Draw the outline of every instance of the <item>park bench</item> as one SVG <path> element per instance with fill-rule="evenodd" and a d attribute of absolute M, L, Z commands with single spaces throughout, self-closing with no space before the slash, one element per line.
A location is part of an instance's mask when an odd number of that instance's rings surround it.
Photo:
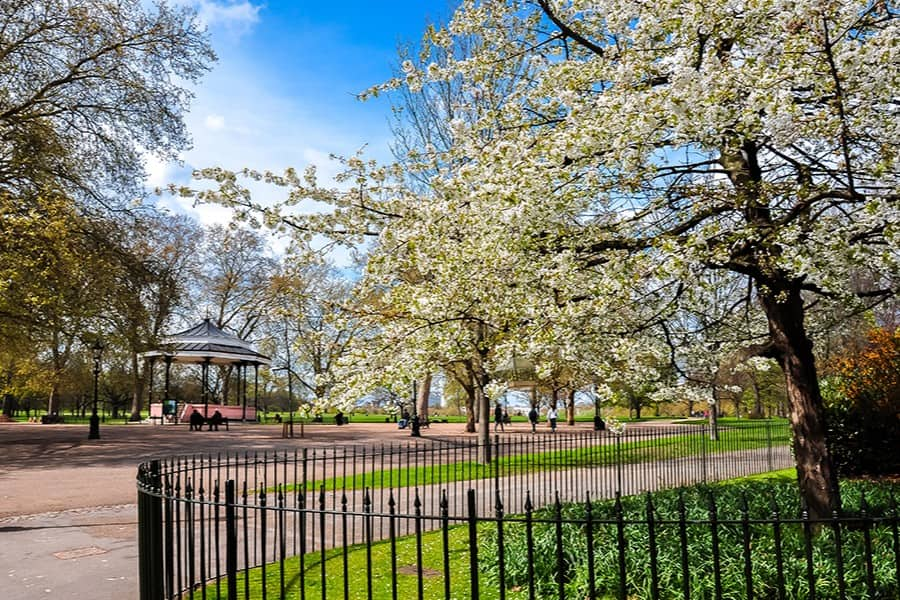
<path fill-rule="evenodd" d="M 190 430 L 201 431 L 204 425 L 206 425 L 208 431 L 214 430 L 218 431 L 220 425 L 224 425 L 227 431 L 229 431 L 229 418 L 223 416 L 217 410 L 212 416 L 204 418 L 199 411 L 192 413 L 189 419 Z"/>

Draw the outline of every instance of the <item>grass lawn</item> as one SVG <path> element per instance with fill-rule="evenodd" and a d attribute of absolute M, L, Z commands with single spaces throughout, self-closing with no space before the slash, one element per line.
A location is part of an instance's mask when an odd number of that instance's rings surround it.
<path fill-rule="evenodd" d="M 469 527 L 456 525 L 444 532 L 440 530 L 377 543 L 308 554 L 302 559 L 295 557 L 238 574 L 238 598 L 263 598 L 263 586 L 268 597 L 300 597 L 301 581 L 305 598 L 412 598 L 421 596 L 425 598 L 471 598 Z M 711 541 L 706 496 L 714 491 L 721 521 L 719 528 L 719 582 L 728 598 L 744 597 L 742 530 L 733 519 L 739 517 L 745 497 L 753 513 L 766 515 L 773 500 L 782 508 L 784 521 L 781 529 L 786 591 L 789 598 L 806 598 L 803 527 L 792 521 L 798 509 L 794 470 L 788 469 L 709 485 L 662 492 L 653 495 L 658 524 L 657 553 L 661 598 L 681 597 L 683 583 L 678 528 L 672 520 L 679 496 L 685 497 L 688 506 L 687 551 L 692 598 L 712 597 Z M 504 521 L 504 545 L 498 545 L 498 522 L 488 520 L 478 524 L 478 597 L 489 600 L 499 597 L 499 548 L 503 550 L 507 599 L 527 599 L 531 583 L 537 598 L 557 598 L 556 529 L 553 509 L 545 509 L 534 514 L 532 562 L 533 579 L 529 579 L 524 523 L 517 516 Z M 625 528 L 629 599 L 650 598 L 647 525 L 640 522 L 647 505 L 644 496 L 624 498 L 626 518 L 634 522 Z M 616 535 L 611 502 L 594 505 L 595 586 L 598 598 L 615 598 L 618 584 Z M 583 505 L 566 505 L 562 510 L 566 597 L 586 598 L 584 518 Z M 777 577 L 771 524 L 751 524 L 753 579 L 757 597 L 769 598 Z M 836 598 L 839 594 L 835 572 L 835 532 L 826 526 L 810 540 L 819 598 Z M 876 598 L 897 598 L 898 584 L 893 577 L 891 528 L 883 526 L 871 530 Z M 860 557 L 866 539 L 861 531 L 843 531 L 844 575 L 850 597 L 864 597 L 866 572 Z M 891 483 L 848 482 L 845 507 L 857 507 L 865 495 L 874 514 L 890 511 Z M 225 580 L 207 587 L 207 598 L 227 598 Z"/>

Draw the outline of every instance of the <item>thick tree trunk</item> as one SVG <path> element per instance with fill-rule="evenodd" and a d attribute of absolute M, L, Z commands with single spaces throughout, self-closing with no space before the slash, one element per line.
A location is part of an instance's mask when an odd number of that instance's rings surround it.
<path fill-rule="evenodd" d="M 567 397 L 567 423 L 570 427 L 575 425 L 575 389 L 569 389 Z"/>
<path fill-rule="evenodd" d="M 476 403 L 475 392 L 476 384 L 474 370 L 470 361 L 466 361 L 460 364 L 462 368 L 458 371 L 452 369 L 453 376 L 466 393 L 466 424 L 465 431 L 473 434 L 476 430 Z"/>
<path fill-rule="evenodd" d="M 840 499 L 838 481 L 826 443 L 826 427 L 812 344 L 805 330 L 803 302 L 799 290 L 795 288 L 780 293 L 772 292 L 761 297 L 767 315 L 774 354 L 784 371 L 793 437 L 793 447 L 800 490 L 811 515 L 816 518 L 827 517 L 840 508 Z"/>
<path fill-rule="evenodd" d="M 751 382 L 754 393 L 754 407 L 750 417 L 752 419 L 760 419 L 765 417 L 762 403 L 762 399 L 759 385 L 756 374 L 754 373 L 751 378 Z"/>
<path fill-rule="evenodd" d="M 474 391 L 467 393 L 466 408 L 466 424 L 465 431 L 468 433 L 474 433 L 476 430 L 476 401 Z"/>

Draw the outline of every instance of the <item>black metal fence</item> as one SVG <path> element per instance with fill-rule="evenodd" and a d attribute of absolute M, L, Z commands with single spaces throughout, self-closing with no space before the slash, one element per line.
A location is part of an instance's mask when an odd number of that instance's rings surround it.
<path fill-rule="evenodd" d="M 830 589 L 817 569 L 818 530 L 825 526 L 836 539 L 842 580 L 862 562 L 866 595 L 837 597 L 874 597 L 886 585 L 881 564 L 877 577 L 872 542 L 891 549 L 895 571 L 894 592 L 899 575 L 896 516 L 860 514 L 849 520 L 839 517 L 822 525 L 799 513 L 786 519 L 775 505 L 762 517 L 745 510 L 737 520 L 709 509 L 700 517 L 689 515 L 689 502 L 667 517 L 648 498 L 638 513 L 624 508 L 635 494 L 791 467 L 787 427 L 765 423 L 757 427 L 723 428 L 716 442 L 703 430 L 667 428 L 568 435 L 505 436 L 482 448 L 472 439 L 425 439 L 373 448 L 341 447 L 223 456 L 183 457 L 143 464 L 138 473 L 141 598 L 595 598 L 816 597 L 817 589 Z M 771 540 L 777 547 L 770 562 L 775 571 L 763 575 L 754 548 Z M 863 550 L 841 542 L 844 530 L 863 531 Z M 730 583 L 735 562 L 743 565 L 739 592 L 729 591 Z M 805 532 L 807 543 L 796 548 L 796 531 Z M 736 551 L 738 557 L 725 565 L 715 561 Z M 844 548 L 852 547 L 853 559 L 842 560 Z M 661 565 L 678 565 L 681 576 Z M 695 572 L 712 573 L 712 579 L 695 576 Z M 784 545 L 785 532 L 793 545 Z"/>

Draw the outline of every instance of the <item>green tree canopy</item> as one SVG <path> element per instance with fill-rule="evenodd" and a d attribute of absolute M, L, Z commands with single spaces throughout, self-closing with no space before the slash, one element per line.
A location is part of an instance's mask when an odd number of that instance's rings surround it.
<path fill-rule="evenodd" d="M 120 204 L 123 192 L 137 193 L 143 178 L 143 154 L 148 153 L 170 159 L 190 144 L 182 118 L 192 94 L 185 85 L 198 80 L 215 57 L 191 9 L 162 2 L 83 0 L 15 0 L 0 3 L 0 190 L 20 195 L 47 187 L 63 191 L 77 198 Z"/>

